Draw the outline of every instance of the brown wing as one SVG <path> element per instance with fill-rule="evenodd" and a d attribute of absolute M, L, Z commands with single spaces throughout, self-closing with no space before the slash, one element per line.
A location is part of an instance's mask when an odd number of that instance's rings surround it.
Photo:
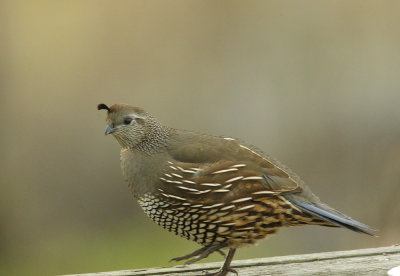
<path fill-rule="evenodd" d="M 203 141 L 193 141 L 189 143 L 190 147 L 181 147 L 173 152 L 164 167 L 160 180 L 165 194 L 169 194 L 188 199 L 192 202 L 205 202 L 211 205 L 223 202 L 231 202 L 242 198 L 268 196 L 278 195 L 283 192 L 289 192 L 294 191 L 299 192 L 302 190 L 294 179 L 277 164 L 270 160 L 268 160 L 255 151 L 245 146 L 230 138 L 212 137 L 208 136 L 207 143 Z"/>
<path fill-rule="evenodd" d="M 282 190 L 279 190 L 271 188 L 275 183 L 271 185 L 268 183 L 274 181 L 253 170 L 246 163 L 238 163 L 223 160 L 212 164 L 203 163 L 202 165 L 197 164 L 168 161 L 168 164 L 164 167 L 163 174 L 160 178 L 161 183 L 160 188 L 160 192 L 165 195 L 169 195 L 185 199 L 193 204 L 201 202 L 204 205 L 210 205 L 218 204 L 222 202 L 233 202 L 238 199 L 249 198 L 263 196 L 270 196 L 279 194 Z"/>

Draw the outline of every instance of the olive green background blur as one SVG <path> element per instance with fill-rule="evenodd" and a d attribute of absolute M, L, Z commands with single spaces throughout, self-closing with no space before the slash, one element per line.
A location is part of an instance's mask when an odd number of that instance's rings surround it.
<path fill-rule="evenodd" d="M 0 98 L 1 102 L 0 171 L 0 275 L 47 275 L 90 272 L 168 265 L 169 258 L 188 253 L 199 246 L 163 230 L 147 219 L 131 196 L 121 176 L 119 165 L 119 147 L 112 137 L 104 136 L 106 112 L 96 110 L 97 103 L 129 103 L 143 107 L 169 126 L 237 137 L 256 145 L 277 158 L 297 172 L 323 201 L 351 216 L 378 229 L 379 239 L 346 230 L 307 226 L 286 229 L 258 246 L 240 249 L 236 259 L 384 246 L 400 242 L 400 1 L 338 1 L 0 1 L 0 8 Z M 215 254 L 206 261 L 222 261 L 222 257 Z"/>

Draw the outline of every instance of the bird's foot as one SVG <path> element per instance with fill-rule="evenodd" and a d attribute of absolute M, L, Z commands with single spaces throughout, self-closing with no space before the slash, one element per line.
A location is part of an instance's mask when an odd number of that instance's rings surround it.
<path fill-rule="evenodd" d="M 227 246 L 224 244 L 217 244 L 215 245 L 206 246 L 189 254 L 182 256 L 173 258 L 169 261 L 179 261 L 183 260 L 192 259 L 185 262 L 186 265 L 191 264 L 209 256 L 212 253 L 216 251 L 223 255 L 226 255 L 220 250 L 225 247 Z"/>
<path fill-rule="evenodd" d="M 228 275 L 229 272 L 236 274 L 238 276 L 238 272 L 231 267 L 230 265 L 236 250 L 235 248 L 230 248 L 227 256 L 223 265 L 219 271 L 215 273 L 204 274 L 207 276 L 224 276 Z"/>

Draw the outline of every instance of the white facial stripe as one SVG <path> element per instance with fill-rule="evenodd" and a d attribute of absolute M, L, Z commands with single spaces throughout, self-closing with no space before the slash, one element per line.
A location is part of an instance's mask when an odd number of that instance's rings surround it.
<path fill-rule="evenodd" d="M 144 117 L 138 115 L 138 114 L 132 113 L 134 114 L 129 114 L 128 116 L 135 119 L 137 118 L 140 119 L 144 119 Z"/>

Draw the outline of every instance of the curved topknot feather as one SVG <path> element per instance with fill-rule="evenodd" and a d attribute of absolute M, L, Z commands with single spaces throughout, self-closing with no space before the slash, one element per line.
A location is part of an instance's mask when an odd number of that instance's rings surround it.
<path fill-rule="evenodd" d="M 109 113 L 111 111 L 109 107 L 105 104 L 103 103 L 101 103 L 97 105 L 97 109 L 100 110 L 104 109 L 108 111 Z"/>

